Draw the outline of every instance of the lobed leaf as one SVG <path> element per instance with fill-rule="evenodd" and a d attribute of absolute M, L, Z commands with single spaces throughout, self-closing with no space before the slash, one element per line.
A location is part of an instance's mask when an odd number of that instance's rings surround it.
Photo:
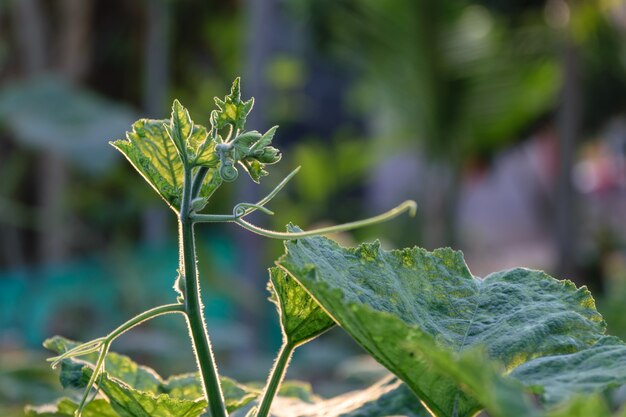
<path fill-rule="evenodd" d="M 199 197 L 206 202 L 215 190 L 221 185 L 222 181 L 215 168 L 219 165 L 219 158 L 215 151 L 215 142 L 208 133 L 205 127 L 193 124 L 186 109 L 176 99 L 173 106 L 171 120 L 159 120 L 141 119 L 133 124 L 132 131 L 127 133 L 127 140 L 118 140 L 110 143 L 126 157 L 133 166 L 176 213 L 180 208 L 184 183 L 184 167 L 192 168 L 196 166 L 203 166 L 210 169 L 202 185 Z"/>
<path fill-rule="evenodd" d="M 276 306 L 280 319 L 281 327 L 284 337 L 289 344 L 296 346 L 303 344 L 321 334 L 332 327 L 335 323 L 309 294 L 292 278 L 278 267 L 269 268 L 270 277 L 268 288 L 271 294 L 270 299 Z"/>
<path fill-rule="evenodd" d="M 316 237 L 286 242 L 287 252 L 277 263 L 297 280 L 329 314 L 375 358 L 407 383 L 436 416 L 471 416 L 483 406 L 493 415 L 534 415 L 535 411 L 521 394 L 514 381 L 500 376 L 535 358 L 572 354 L 591 348 L 603 337 L 604 324 L 587 289 L 577 289 L 570 281 L 559 281 L 539 271 L 516 269 L 492 274 L 484 279 L 473 278 L 460 253 L 446 248 L 430 252 L 417 248 L 384 252 L 377 243 L 362 245 L 356 248 L 343 248 L 327 238 Z M 595 390 L 605 388 L 609 380 L 620 383 L 618 376 L 609 372 L 604 363 L 605 371 L 611 376 L 593 386 Z M 581 389 L 589 388 L 571 383 L 562 389 L 564 398 Z M 514 404 L 519 409 L 513 414 L 508 403 Z M 492 359 L 502 364 L 502 369 L 495 368 Z"/>
<path fill-rule="evenodd" d="M 243 131 L 246 121 L 246 119 L 254 104 L 254 99 L 252 98 L 247 101 L 241 101 L 240 78 L 236 78 L 232 84 L 230 94 L 223 99 L 215 98 L 215 102 L 219 110 L 214 110 L 211 115 L 211 123 L 215 129 L 220 130 L 230 125 L 234 131 Z"/>
<path fill-rule="evenodd" d="M 127 133 L 127 140 L 118 140 L 110 143 L 126 157 L 133 166 L 166 202 L 174 211 L 178 211 L 180 207 L 183 187 L 183 163 L 174 144 L 164 126 L 169 120 L 159 120 L 141 119 L 133 124 L 132 131 Z"/>

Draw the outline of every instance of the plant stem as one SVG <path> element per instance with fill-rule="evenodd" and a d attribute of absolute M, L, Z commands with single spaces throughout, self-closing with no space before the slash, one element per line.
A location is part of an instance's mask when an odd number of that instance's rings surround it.
<path fill-rule="evenodd" d="M 116 338 L 122 334 L 145 321 L 161 315 L 177 312 L 181 313 L 185 313 L 185 308 L 183 304 L 169 304 L 156 307 L 139 314 L 118 327 L 106 336 L 107 343 L 111 343 Z"/>
<path fill-rule="evenodd" d="M 91 389 L 94 385 L 97 378 L 100 374 L 100 369 L 104 366 L 106 357 L 107 356 L 110 344 L 108 341 L 105 341 L 101 348 L 98 358 L 84 392 L 81 401 L 78 406 L 75 412 L 75 417 L 80 417 L 85 406 L 86 406 L 87 402 Z"/>
<path fill-rule="evenodd" d="M 275 364 L 270 374 L 256 417 L 267 417 L 269 413 L 273 399 L 274 399 L 285 375 L 287 366 L 295 349 L 295 345 L 289 342 L 284 342 L 279 353 Z"/>
<path fill-rule="evenodd" d="M 115 339 L 124 333 L 142 323 L 148 320 L 161 315 L 179 312 L 185 315 L 185 306 L 182 304 L 169 304 L 156 307 L 146 311 L 138 315 L 119 326 L 106 336 L 79 345 L 69 350 L 58 356 L 48 359 L 52 364 L 52 368 L 54 368 L 65 359 L 73 357 L 81 356 L 101 350 L 102 346 L 106 344 L 110 345 Z"/>
<path fill-rule="evenodd" d="M 208 402 L 211 417 L 227 417 L 227 415 L 216 366 L 203 314 L 203 308 L 198 280 L 193 223 L 190 217 L 191 175 L 190 171 L 185 169 L 183 197 L 180 214 L 179 233 L 181 270 L 184 276 L 185 288 L 185 305 L 186 317 L 206 398 Z"/>

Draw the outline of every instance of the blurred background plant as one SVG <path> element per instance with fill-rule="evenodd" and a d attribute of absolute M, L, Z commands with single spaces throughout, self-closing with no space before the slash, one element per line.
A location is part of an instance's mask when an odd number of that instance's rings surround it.
<path fill-rule="evenodd" d="M 240 1 L 0 0 L 0 393 L 0 415 L 20 415 L 24 402 L 40 403 L 55 397 L 58 385 L 39 347 L 43 339 L 57 333 L 83 340 L 101 335 L 132 314 L 172 299 L 176 264 L 175 223 L 167 208 L 106 142 L 121 137 L 137 117 L 166 117 L 171 100 L 177 96 L 199 123 L 207 124 L 214 96 L 223 96 L 234 77 L 243 76 L 243 97 L 255 96 L 257 105 L 248 126 L 259 131 L 280 124 L 276 142 L 285 156 L 259 188 L 243 179 L 237 187 L 223 187 L 210 202 L 214 212 L 229 212 L 234 202 L 255 200 L 297 165 L 304 166 L 287 191 L 271 204 L 276 216 L 254 220 L 280 230 L 289 221 L 304 227 L 348 221 L 382 211 L 410 197 L 420 204 L 418 216 L 336 237 L 345 244 L 379 236 L 387 247 L 417 244 L 431 249 L 446 244 L 463 250 L 476 276 L 517 265 L 539 268 L 593 288 L 612 333 L 626 337 L 626 221 L 626 3 L 616 0 L 453 1 L 401 0 L 248 0 Z M 263 379 L 280 341 L 276 320 L 265 291 L 266 269 L 282 250 L 280 242 L 270 242 L 226 225 L 203 229 L 200 266 L 207 293 L 207 314 L 220 365 L 227 375 L 246 381 Z M 336 393 L 371 380 L 382 371 L 336 329 L 298 352 L 289 376 L 309 379 L 320 394 Z M 123 337 L 115 347 L 165 374 L 193 369 L 192 354 L 185 349 L 184 325 L 166 317 Z"/>

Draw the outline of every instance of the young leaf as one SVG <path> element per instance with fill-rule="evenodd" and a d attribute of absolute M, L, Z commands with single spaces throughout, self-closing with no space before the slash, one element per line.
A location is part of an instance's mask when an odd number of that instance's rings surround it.
<path fill-rule="evenodd" d="M 176 148 L 165 127 L 169 120 L 157 120 L 141 119 L 133 124 L 132 131 L 127 133 L 127 139 L 114 141 L 110 143 L 123 154 L 135 168 L 168 204 L 176 212 L 180 209 L 183 183 L 183 163 Z"/>
<path fill-rule="evenodd" d="M 157 120 L 141 119 L 133 124 L 132 131 L 127 133 L 127 139 L 110 143 L 123 154 L 135 168 L 168 204 L 175 212 L 179 211 L 182 196 L 184 169 L 183 161 L 173 139 L 168 131 L 171 127 L 165 127 L 171 121 L 165 120 Z M 183 148 L 184 152 L 190 151 L 186 158 L 193 160 L 194 165 L 201 165 L 211 168 L 208 173 L 202 185 L 199 197 L 207 200 L 221 184 L 221 179 L 214 168 L 218 165 L 219 159 L 214 152 L 215 144 L 206 133 L 206 128 L 198 125 L 188 126 L 180 120 L 173 124 L 181 136 L 190 129 L 191 133 L 188 144 Z"/>
<path fill-rule="evenodd" d="M 235 132 L 244 130 L 246 119 L 252 108 L 255 100 L 252 98 L 245 102 L 241 100 L 240 83 L 240 78 L 236 78 L 232 85 L 230 94 L 222 100 L 216 97 L 215 101 L 219 109 L 212 112 L 211 119 L 212 124 L 216 129 L 220 130 L 227 126 L 231 126 Z"/>
<path fill-rule="evenodd" d="M 219 164 L 219 157 L 215 151 L 215 142 L 209 134 L 206 128 L 200 125 L 194 125 L 191 135 L 188 140 L 187 146 L 189 157 L 194 166 L 203 166 L 211 168 L 216 168 Z"/>
<path fill-rule="evenodd" d="M 280 317 L 280 322 L 284 337 L 290 345 L 297 346 L 307 342 L 334 326 L 334 322 L 311 296 L 292 278 L 278 267 L 269 268 L 270 278 L 268 289 L 271 294 L 270 300 L 275 304 Z"/>
<path fill-rule="evenodd" d="M 379 244 L 365 244 L 353 249 L 343 248 L 327 238 L 316 237 L 286 242 L 287 254 L 277 262 L 301 283 L 324 309 L 373 356 L 406 382 L 437 416 L 470 416 L 480 408 L 479 403 L 461 392 L 459 380 L 470 376 L 453 367 L 458 364 L 458 354 L 483 345 L 489 358 L 499 360 L 507 372 L 532 359 L 543 356 L 573 353 L 588 348 L 603 336 L 604 324 L 587 289 L 577 289 L 570 281 L 558 281 L 541 272 L 522 269 L 516 269 L 493 274 L 482 280 L 472 276 L 459 253 L 448 249 L 441 249 L 431 253 L 417 248 L 387 252 L 380 249 Z M 446 369 L 445 356 L 452 362 L 452 369 Z M 475 366 L 476 377 L 480 376 L 481 366 Z M 482 402 L 492 400 L 483 394 Z"/>
<path fill-rule="evenodd" d="M 187 143 L 193 130 L 193 122 L 190 117 L 188 110 L 175 98 L 172 107 L 170 122 L 167 130 L 178 151 L 183 161 L 187 161 Z"/>

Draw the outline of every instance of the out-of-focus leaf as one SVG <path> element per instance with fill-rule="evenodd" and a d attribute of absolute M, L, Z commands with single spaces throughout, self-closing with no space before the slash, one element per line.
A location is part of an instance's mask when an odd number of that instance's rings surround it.
<path fill-rule="evenodd" d="M 429 417 L 430 415 L 407 386 L 395 378 L 387 378 L 361 391 L 350 392 L 330 399 L 320 399 L 316 397 L 304 401 L 299 398 L 288 398 L 281 396 L 276 398 L 270 416 L 275 417 L 403 417 Z M 244 414 L 236 413 L 231 417 L 240 417 Z"/>
<path fill-rule="evenodd" d="M 159 391 L 163 382 L 161 378 L 155 371 L 148 367 L 140 365 L 135 362 L 127 356 L 118 354 L 112 352 L 107 355 L 105 366 L 107 372 L 110 376 L 121 380 L 137 389 L 154 392 Z M 77 369 L 73 369 L 69 366 L 84 365 L 85 362 L 93 365 L 96 362 L 98 354 L 93 353 L 85 356 L 81 356 L 82 360 L 66 361 L 64 363 L 67 368 L 61 373 L 60 378 L 65 379 L 67 384 L 81 385 L 79 381 L 80 377 L 70 375 L 77 373 Z M 56 336 L 48 339 L 44 342 L 44 347 L 57 353 L 60 354 L 79 345 L 79 343 L 60 336 Z M 79 373 L 83 373 L 81 369 Z"/>
<path fill-rule="evenodd" d="M 612 417 L 612 414 L 608 408 L 605 400 L 599 395 L 592 396 L 578 396 L 574 398 L 569 402 L 556 409 L 546 413 L 544 417 Z"/>
<path fill-rule="evenodd" d="M 280 317 L 281 328 L 286 341 L 293 346 L 298 346 L 314 338 L 334 326 L 334 322 L 311 296 L 291 277 L 281 269 L 275 267 L 270 269 L 270 280 L 267 285 L 271 295 L 270 300 L 275 304 Z"/>
<path fill-rule="evenodd" d="M 139 365 L 126 356 L 113 353 L 108 353 L 106 361 L 106 371 L 99 383 L 99 387 L 110 401 L 113 408 L 121 417 L 134 416 L 158 416 L 167 417 L 200 415 L 206 406 L 200 381 L 197 373 L 174 376 L 165 381 L 151 368 Z M 93 365 L 97 358 L 97 354 L 90 354 L 77 359 L 66 360 L 63 363 L 60 377 L 65 386 L 76 388 L 84 387 L 89 379 L 93 370 Z M 228 412 L 241 408 L 258 397 L 259 391 L 224 377 L 221 381 Z M 76 342 L 57 336 L 46 341 L 44 346 L 60 354 L 78 345 Z"/>
<path fill-rule="evenodd" d="M 198 373 L 190 373 L 188 374 L 174 376 L 165 381 L 162 387 L 162 391 L 169 394 L 174 397 L 191 400 L 196 400 L 204 395 L 202 389 L 200 378 Z M 260 395 L 260 391 L 246 386 L 226 377 L 220 377 L 221 385 L 227 410 L 230 412 L 245 406 L 250 402 L 254 400 Z"/>
<path fill-rule="evenodd" d="M 115 161 L 114 155 L 107 151 L 105 138 L 119 137 L 136 118 L 135 114 L 127 106 L 107 100 L 90 91 L 74 86 L 63 80 L 49 76 L 29 80 L 6 86 L 0 91 L 0 122 L 14 133 L 16 139 L 30 147 L 57 152 L 65 156 L 75 165 L 87 172 L 100 173 L 110 167 Z"/>
<path fill-rule="evenodd" d="M 303 285 L 322 307 L 375 358 L 406 382 L 437 416 L 470 416 L 480 408 L 500 404 L 498 399 L 470 389 L 474 398 L 467 396 L 460 388 L 471 383 L 470 379 L 481 380 L 485 361 L 475 360 L 476 366 L 469 366 L 466 373 L 458 365 L 465 357 L 461 353 L 484 347 L 487 357 L 503 363 L 505 373 L 537 357 L 569 354 L 584 350 L 595 344 L 604 334 L 604 323 L 589 292 L 585 288 L 577 289 L 570 281 L 559 281 L 541 272 L 524 269 L 515 269 L 492 274 L 484 279 L 473 278 L 460 253 L 446 248 L 430 252 L 417 248 L 390 251 L 382 251 L 378 243 L 362 245 L 356 248 L 343 248 L 327 238 L 315 237 L 286 242 L 287 254 L 277 262 Z M 499 414 L 488 408 L 492 415 L 507 415 L 503 407 Z M 506 393 L 516 395 L 514 388 Z M 496 377 L 489 375 L 488 383 Z"/>
<path fill-rule="evenodd" d="M 68 398 L 62 398 L 55 403 L 39 406 L 30 406 L 26 407 L 25 412 L 26 417 L 74 417 L 79 404 Z M 84 417 L 119 417 L 119 414 L 114 411 L 109 402 L 103 399 L 95 399 L 88 404 L 83 410 L 82 415 Z"/>

